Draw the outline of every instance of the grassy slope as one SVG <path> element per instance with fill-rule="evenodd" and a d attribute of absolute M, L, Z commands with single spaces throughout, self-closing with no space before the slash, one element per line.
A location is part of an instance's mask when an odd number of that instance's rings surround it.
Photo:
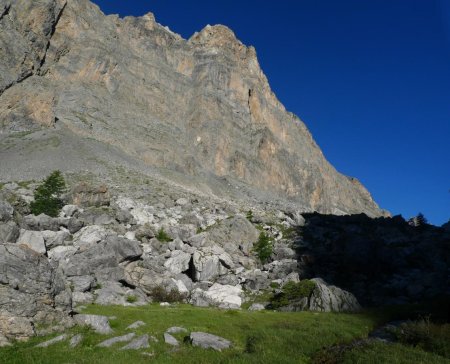
<path fill-rule="evenodd" d="M 9 364 L 40 363 L 44 364 L 61 363 L 81 364 L 114 363 L 216 363 L 308 363 L 317 351 L 326 346 L 344 342 L 350 342 L 356 338 L 365 337 L 383 319 L 373 314 L 343 314 L 303 312 L 299 313 L 224 311 L 182 305 L 172 308 L 161 308 L 157 304 L 136 308 L 90 306 L 85 312 L 118 317 L 110 321 L 115 333 L 108 336 L 98 335 L 86 329 L 74 328 L 72 332 L 83 332 L 85 336 L 81 345 L 75 349 L 69 349 L 66 341 L 44 349 L 33 348 L 38 343 L 48 338 L 35 338 L 26 343 L 19 343 L 13 347 L 0 349 L 0 362 Z M 234 342 L 234 347 L 221 353 L 192 347 L 183 342 L 178 349 L 174 349 L 164 343 L 162 336 L 166 329 L 172 326 L 182 326 L 191 331 L 202 331 L 219 335 Z M 111 348 L 97 348 L 95 345 L 109 337 L 126 333 L 125 327 L 139 319 L 148 324 L 134 331 L 137 335 L 147 333 L 158 338 L 159 343 L 151 343 L 150 349 L 125 352 L 118 350 L 124 343 Z M 353 352 L 346 356 L 348 362 L 352 363 L 389 362 L 391 346 L 374 346 L 375 353 L 385 353 L 386 361 L 374 361 L 370 352 Z M 423 362 L 438 363 L 433 355 L 420 351 L 421 356 L 416 355 L 414 350 L 401 345 L 402 351 L 394 352 L 408 358 L 405 363 Z M 181 342 L 185 335 L 175 335 Z M 147 356 L 142 353 L 151 353 L 152 357 Z M 358 362 L 358 357 L 367 359 Z"/>

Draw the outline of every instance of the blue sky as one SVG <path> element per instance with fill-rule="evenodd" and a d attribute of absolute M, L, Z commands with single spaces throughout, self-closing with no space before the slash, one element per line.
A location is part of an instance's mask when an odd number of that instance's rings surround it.
<path fill-rule="evenodd" d="M 146 1 L 94 0 L 106 14 L 142 15 L 150 11 L 154 13 L 158 22 L 187 38 L 207 24 L 224 24 L 230 27 L 242 42 L 256 47 L 260 63 L 274 91 L 282 103 L 305 122 L 327 158 L 340 172 L 356 177 L 367 187 L 381 207 L 407 218 L 421 212 L 434 224 L 440 225 L 450 219 L 450 0 L 382 0 L 372 1 L 350 0 L 289 0 L 267 1 L 245 0 L 160 0 Z"/>

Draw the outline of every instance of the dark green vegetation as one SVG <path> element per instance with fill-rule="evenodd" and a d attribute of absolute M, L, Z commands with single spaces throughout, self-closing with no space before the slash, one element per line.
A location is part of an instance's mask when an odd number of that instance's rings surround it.
<path fill-rule="evenodd" d="M 310 297 L 316 285 L 313 281 L 307 280 L 303 280 L 299 282 L 289 282 L 284 285 L 282 291 L 274 296 L 271 301 L 272 308 L 276 309 L 285 306 L 289 305 L 290 302 Z"/>
<path fill-rule="evenodd" d="M 269 259 L 273 251 L 273 244 L 270 238 L 265 232 L 261 232 L 259 236 L 258 240 L 254 246 L 253 249 L 261 262 L 262 264 L 266 263 Z"/>
<path fill-rule="evenodd" d="M 157 239 L 161 242 L 169 242 L 173 240 L 165 231 L 163 228 L 160 228 L 156 236 Z"/>
<path fill-rule="evenodd" d="M 47 348 L 34 348 L 36 344 L 49 338 L 34 338 L 26 343 L 19 343 L 12 347 L 0 349 L 0 363 L 17 364 L 30 363 L 34 364 L 73 363 L 81 364 L 150 363 L 312 363 L 337 363 L 336 358 L 345 363 L 449 363 L 446 358 L 425 351 L 418 346 L 372 342 L 360 346 L 351 344 L 361 339 L 365 339 L 372 330 L 384 322 L 391 315 L 371 312 L 356 314 L 342 314 L 302 312 L 298 313 L 229 311 L 178 305 L 164 309 L 156 304 L 140 307 L 113 307 L 91 306 L 84 312 L 117 317 L 110 322 L 115 334 L 102 336 L 83 328 L 75 328 L 70 332 L 83 334 L 84 338 L 79 347 L 75 349 L 69 349 L 66 341 Z M 163 334 L 170 326 L 182 326 L 191 331 L 203 331 L 221 336 L 232 341 L 234 345 L 231 349 L 220 352 L 195 348 L 183 341 L 186 334 L 174 334 L 180 343 L 180 348 L 175 350 L 164 343 Z M 159 339 L 157 343 L 151 342 L 150 348 L 137 351 L 122 351 L 118 349 L 125 344 L 118 344 L 110 348 L 99 348 L 95 346 L 105 339 L 127 333 L 126 327 L 137 320 L 143 320 L 147 325 L 133 331 L 137 334 L 150 334 Z M 352 348 L 339 354 L 327 354 L 325 347 L 347 345 Z"/>
<path fill-rule="evenodd" d="M 54 171 L 38 186 L 34 194 L 35 201 L 30 204 L 31 211 L 34 215 L 38 215 L 42 213 L 52 217 L 57 217 L 64 204 L 61 198 L 61 194 L 65 191 L 66 187 L 65 181 L 60 171 Z"/>

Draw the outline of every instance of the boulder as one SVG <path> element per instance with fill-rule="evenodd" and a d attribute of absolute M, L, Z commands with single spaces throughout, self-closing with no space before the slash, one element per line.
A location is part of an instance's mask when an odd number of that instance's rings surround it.
<path fill-rule="evenodd" d="M 191 294 L 191 299 L 190 301 L 193 305 L 203 307 L 209 306 L 213 306 L 225 309 L 239 309 L 242 303 L 242 299 L 241 297 L 243 293 L 241 286 L 237 286 L 223 285 L 216 283 L 206 291 L 199 288 L 195 289 Z"/>
<path fill-rule="evenodd" d="M 251 222 L 247 218 L 243 216 L 238 215 L 228 219 L 224 220 L 219 224 L 209 229 L 208 231 L 212 240 L 218 243 L 221 242 L 230 242 L 238 246 L 242 244 L 249 243 L 253 243 L 257 241 L 259 236 L 259 232 Z"/>
<path fill-rule="evenodd" d="M 0 222 L 7 222 L 11 220 L 12 219 L 14 210 L 12 206 L 7 202 L 2 200 L 0 200 Z"/>
<path fill-rule="evenodd" d="M 200 347 L 204 349 L 212 349 L 217 351 L 221 351 L 231 347 L 231 342 L 221 337 L 207 333 L 201 332 L 192 332 L 190 335 L 190 340 L 193 346 Z"/>
<path fill-rule="evenodd" d="M 132 261 L 138 259 L 142 254 L 142 250 L 138 242 L 115 236 L 110 236 L 104 241 L 92 246 L 86 250 L 67 258 L 61 266 L 67 276 L 77 276 L 90 275 L 102 269 L 109 268 L 117 268 L 119 264 L 125 261 Z"/>
<path fill-rule="evenodd" d="M 52 249 L 48 251 L 47 252 L 48 257 L 50 260 L 58 262 L 62 260 L 66 260 L 69 257 L 74 255 L 78 250 L 78 249 L 72 246 L 56 246 L 58 247 Z"/>
<path fill-rule="evenodd" d="M 20 235 L 16 243 L 19 245 L 24 245 L 36 252 L 41 254 L 45 254 L 47 250 L 45 245 L 43 236 L 41 232 L 37 231 L 32 231 L 20 229 Z"/>
<path fill-rule="evenodd" d="M 320 277 L 310 280 L 316 283 L 316 287 L 313 292 L 309 304 L 309 310 L 313 311 L 330 312 L 356 312 L 362 310 L 355 296 L 351 293 L 343 290 L 336 286 L 328 285 Z"/>
<path fill-rule="evenodd" d="M 164 340 L 166 344 L 173 346 L 179 346 L 179 344 L 177 340 L 170 334 L 166 332 L 165 334 L 164 332 Z"/>
<path fill-rule="evenodd" d="M 5 223 L 0 223 L 0 244 L 11 243 L 15 243 L 18 238 L 20 234 L 20 231 L 16 223 L 12 221 L 9 221 Z"/>
<path fill-rule="evenodd" d="M 174 327 L 170 327 L 170 328 L 166 330 L 166 333 L 173 334 L 182 333 L 186 333 L 189 331 L 183 327 L 179 327 L 175 326 Z"/>
<path fill-rule="evenodd" d="M 95 187 L 90 185 L 86 183 L 81 183 L 73 188 L 72 192 L 72 196 L 73 204 L 83 207 L 93 207 L 110 206 L 110 194 L 106 186 L 99 186 Z"/>
<path fill-rule="evenodd" d="M 100 334 L 110 334 L 114 331 L 110 328 L 108 317 L 99 315 L 79 314 L 74 317 L 75 322 L 80 326 L 87 326 L 93 329 Z"/>
<path fill-rule="evenodd" d="M 62 208 L 61 213 L 62 217 L 66 217 L 70 218 L 71 217 L 79 210 L 78 206 L 74 205 L 66 205 Z"/>
<path fill-rule="evenodd" d="M 68 231 L 56 231 L 58 232 L 47 230 L 45 230 L 41 232 L 44 239 L 45 245 L 47 249 L 51 249 L 55 247 L 60 246 L 65 244 L 65 241 L 69 239 L 71 235 Z"/>
<path fill-rule="evenodd" d="M 21 339 L 34 335 L 33 325 L 42 322 L 51 325 L 56 322 L 69 323 L 67 318 L 71 308 L 70 292 L 64 283 L 60 271 L 51 266 L 47 258 L 23 245 L 13 244 L 0 244 L 0 251 L 0 331 L 8 338 L 16 338 Z"/>
<path fill-rule="evenodd" d="M 0 333 L 3 333 L 6 337 L 10 339 L 14 339 L 20 341 L 25 341 L 29 338 L 35 335 L 34 327 L 31 319 L 30 318 L 14 316 L 6 315 L 0 315 Z"/>
<path fill-rule="evenodd" d="M 23 218 L 23 227 L 28 230 L 41 231 L 43 230 L 58 231 L 60 227 L 60 223 L 59 219 L 48 216 L 44 214 L 37 215 L 39 216 L 32 215 L 28 215 Z"/>
<path fill-rule="evenodd" d="M 89 275 L 84 275 L 86 276 L 81 276 L 69 277 L 68 280 L 70 282 L 71 288 L 73 291 L 80 292 L 84 292 L 88 291 L 92 288 L 93 288 L 95 284 L 95 278 Z"/>
<path fill-rule="evenodd" d="M 134 338 L 135 337 L 135 333 L 130 333 L 125 335 L 111 338 L 104 341 L 98 344 L 97 343 L 97 347 L 110 347 L 115 344 L 118 343 L 128 342 Z"/>
<path fill-rule="evenodd" d="M 83 228 L 74 235 L 73 238 L 72 244 L 81 250 L 85 250 L 95 245 L 102 240 L 105 239 L 108 233 L 102 226 L 96 225 L 91 225 Z"/>
<path fill-rule="evenodd" d="M 54 344 L 58 343 L 67 339 L 68 337 L 68 335 L 67 334 L 63 334 L 47 341 L 41 343 L 35 346 L 36 347 L 41 348 L 45 348 Z"/>
<path fill-rule="evenodd" d="M 69 347 L 71 348 L 75 348 L 76 347 L 80 344 L 83 339 L 83 335 L 81 334 L 77 334 L 72 337 L 69 343 Z"/>
<path fill-rule="evenodd" d="M 126 329 L 129 330 L 133 330 L 146 325 L 146 323 L 142 321 L 137 321 L 129 325 Z"/>
<path fill-rule="evenodd" d="M 136 350 L 148 348 L 150 347 L 149 342 L 149 335 L 146 334 L 139 337 L 132 341 L 127 345 L 121 348 L 121 350 Z"/>
<path fill-rule="evenodd" d="M 259 303 L 255 303 L 251 305 L 248 309 L 250 311 L 260 311 L 265 310 L 265 306 L 263 304 Z"/>
<path fill-rule="evenodd" d="M 189 269 L 189 263 L 191 259 L 191 255 L 180 250 L 173 250 L 170 257 L 164 264 L 165 267 L 174 274 L 178 274 L 183 272 Z"/>

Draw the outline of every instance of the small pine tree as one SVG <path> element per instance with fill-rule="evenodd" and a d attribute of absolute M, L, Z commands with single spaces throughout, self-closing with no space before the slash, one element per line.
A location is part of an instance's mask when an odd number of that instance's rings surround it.
<path fill-rule="evenodd" d="M 418 214 L 418 215 L 408 220 L 409 225 L 416 227 L 421 227 L 425 226 L 428 222 L 424 215 L 421 213 Z"/>
<path fill-rule="evenodd" d="M 42 213 L 52 217 L 57 217 L 63 205 L 63 201 L 61 199 L 61 195 L 66 189 L 65 181 L 60 171 L 56 170 L 49 175 L 35 191 L 34 196 L 34 201 L 30 205 L 31 211 L 34 215 L 38 215 Z"/>
<path fill-rule="evenodd" d="M 263 264 L 267 262 L 272 254 L 273 250 L 273 245 L 271 240 L 268 235 L 264 232 L 261 232 L 257 242 L 254 247 L 253 249 L 256 253 L 259 259 Z"/>

